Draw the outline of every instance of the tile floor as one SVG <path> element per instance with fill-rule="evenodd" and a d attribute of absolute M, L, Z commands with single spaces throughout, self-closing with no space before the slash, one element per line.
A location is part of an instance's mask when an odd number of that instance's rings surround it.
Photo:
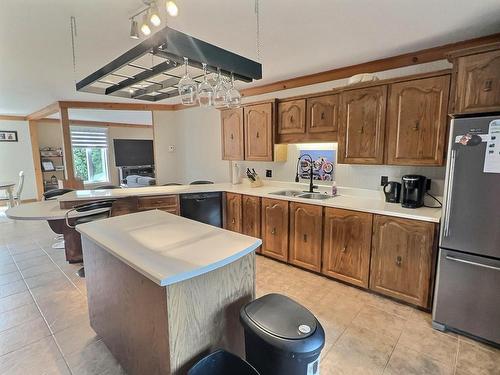
<path fill-rule="evenodd" d="M 257 262 L 257 295 L 275 292 L 286 294 L 309 308 L 320 320 L 326 331 L 326 344 L 322 353 L 321 374 L 426 374 L 475 374 L 500 374 L 500 350 L 473 341 L 457 335 L 437 332 L 431 328 L 429 314 L 327 279 L 259 256 Z M 0 207 L 0 374 L 18 375 L 87 374 L 124 374 L 122 370 L 99 338 L 90 327 L 87 314 L 85 282 L 74 274 L 80 266 L 66 264 L 62 250 L 51 249 L 54 235 L 45 222 L 32 222 L 12 221 L 6 218 Z"/>

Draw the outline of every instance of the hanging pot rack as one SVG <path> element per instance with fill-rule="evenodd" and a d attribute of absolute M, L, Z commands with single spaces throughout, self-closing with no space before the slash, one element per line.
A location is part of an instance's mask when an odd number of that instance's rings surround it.
<path fill-rule="evenodd" d="M 229 76 L 232 74 L 236 80 L 248 83 L 262 78 L 262 65 L 254 61 L 166 26 L 128 51 L 75 84 L 77 91 L 155 102 L 179 95 L 177 85 L 184 72 L 184 57 L 188 58 L 191 76 L 198 81 L 203 75 L 202 64 L 206 63 L 208 72 L 216 72 L 219 68 L 222 74 Z"/>

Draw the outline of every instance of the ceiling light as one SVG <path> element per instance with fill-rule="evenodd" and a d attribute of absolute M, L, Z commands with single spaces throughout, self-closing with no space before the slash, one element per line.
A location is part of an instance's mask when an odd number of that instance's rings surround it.
<path fill-rule="evenodd" d="M 138 24 L 136 20 L 132 18 L 131 23 L 130 38 L 135 39 L 139 39 L 139 33 Z"/>
<path fill-rule="evenodd" d="M 149 36 L 151 33 L 151 28 L 149 27 L 148 20 L 148 15 L 146 14 L 144 14 L 140 30 L 145 36 Z"/>
<path fill-rule="evenodd" d="M 176 2 L 173 0 L 168 0 L 166 3 L 166 8 L 167 12 L 169 15 L 174 17 L 178 15 L 178 8 Z"/>
<path fill-rule="evenodd" d="M 157 4 L 155 3 L 154 2 L 151 6 L 150 10 L 149 17 L 151 24 L 157 27 L 158 26 L 161 24 L 161 20 L 160 15 Z"/>

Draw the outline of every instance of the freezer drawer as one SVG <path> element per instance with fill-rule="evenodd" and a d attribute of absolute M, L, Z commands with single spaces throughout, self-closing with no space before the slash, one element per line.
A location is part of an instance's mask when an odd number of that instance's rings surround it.
<path fill-rule="evenodd" d="M 493 342 L 500 344 L 500 260 L 496 260 L 462 253 L 449 250 L 441 249 L 439 259 L 437 282 L 435 292 L 433 319 L 435 325 L 443 325 L 448 329 L 456 329 Z"/>

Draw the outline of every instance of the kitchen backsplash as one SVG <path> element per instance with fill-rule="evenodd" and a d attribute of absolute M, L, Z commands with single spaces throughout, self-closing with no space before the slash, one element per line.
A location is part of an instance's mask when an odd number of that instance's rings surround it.
<path fill-rule="evenodd" d="M 388 176 L 389 180 L 400 181 L 402 176 L 406 174 L 420 174 L 432 179 L 431 189 L 431 193 L 442 196 L 444 187 L 445 167 L 423 167 L 401 166 L 375 165 L 356 165 L 336 164 L 335 169 L 335 179 L 338 186 L 376 190 L 381 190 L 380 181 L 381 176 Z M 265 178 L 267 168 L 273 171 L 271 179 L 277 181 L 294 181 L 296 171 L 297 159 L 300 154 L 300 150 L 332 150 L 336 151 L 337 143 L 321 143 L 319 144 L 296 144 L 288 145 L 288 157 L 286 162 L 253 162 L 247 161 L 237 162 L 241 167 L 243 177 L 246 168 L 254 168 L 261 177 Z M 325 181 L 315 181 L 315 184 L 327 185 L 331 185 L 331 182 Z"/>

